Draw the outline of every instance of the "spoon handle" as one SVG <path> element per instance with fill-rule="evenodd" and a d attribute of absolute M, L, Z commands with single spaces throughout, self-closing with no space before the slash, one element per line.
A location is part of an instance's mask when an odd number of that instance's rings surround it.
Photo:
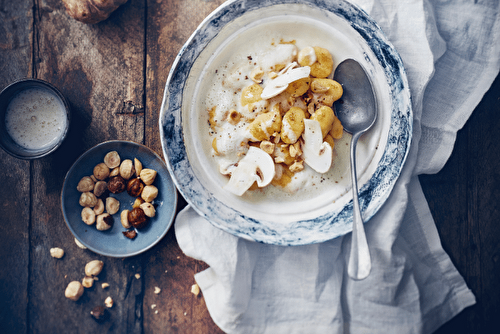
<path fill-rule="evenodd" d="M 348 276 L 357 280 L 365 279 L 369 274 L 371 270 L 371 260 L 362 218 L 359 205 L 357 180 L 356 165 L 356 145 L 361 133 L 355 133 L 352 138 L 350 151 L 351 173 L 353 196 L 353 221 L 352 234 L 351 251 L 348 266 Z"/>

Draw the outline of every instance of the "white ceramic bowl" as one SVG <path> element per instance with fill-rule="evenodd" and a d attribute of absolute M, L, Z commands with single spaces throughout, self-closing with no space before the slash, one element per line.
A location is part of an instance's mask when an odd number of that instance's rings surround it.
<path fill-rule="evenodd" d="M 241 57 L 263 44 L 268 45 L 273 41 L 294 40 L 299 48 L 310 45 L 326 47 L 334 57 L 334 67 L 347 58 L 353 58 L 362 64 L 374 85 L 379 112 L 376 124 L 359 142 L 357 152 L 360 203 L 365 221 L 369 220 L 387 199 L 399 175 L 409 150 L 412 132 L 412 114 L 409 88 L 401 58 L 376 23 L 361 9 L 345 1 L 320 2 L 303 0 L 266 2 L 236 0 L 227 2 L 206 18 L 186 43 L 173 64 L 166 86 L 159 122 L 163 149 L 169 170 L 180 192 L 194 209 L 216 226 L 239 237 L 275 245 L 300 245 L 325 241 L 349 233 L 352 228 L 352 199 L 349 166 L 349 134 L 336 144 L 337 156 L 329 178 L 336 181 L 315 186 L 314 191 L 303 191 L 291 195 L 269 191 L 248 192 L 242 197 L 234 196 L 222 188 L 228 180 L 221 175 L 211 153 L 211 140 L 208 135 L 206 93 L 215 77 L 214 70 L 234 57 Z"/>

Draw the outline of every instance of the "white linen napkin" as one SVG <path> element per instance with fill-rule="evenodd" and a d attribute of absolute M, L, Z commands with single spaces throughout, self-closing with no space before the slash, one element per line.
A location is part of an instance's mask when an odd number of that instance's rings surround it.
<path fill-rule="evenodd" d="M 437 230 L 418 180 L 418 174 L 439 172 L 451 153 L 456 135 L 493 81 L 500 69 L 500 13 L 498 0 L 475 2 L 465 0 L 445 1 L 410 0 L 406 1 L 376 0 L 355 0 L 357 4 L 376 20 L 399 52 L 406 67 L 413 100 L 414 122 L 413 143 L 402 174 L 388 200 L 377 214 L 365 225 L 372 258 L 372 272 L 364 281 L 354 281 L 347 276 L 346 266 L 349 256 L 351 235 L 314 245 L 287 247 L 260 244 L 235 237 L 214 227 L 188 206 L 176 217 L 175 232 L 179 245 L 186 255 L 206 262 L 211 267 L 195 275 L 213 320 L 226 333 L 430 333 L 468 306 L 475 304 L 475 298 L 441 246 Z"/>

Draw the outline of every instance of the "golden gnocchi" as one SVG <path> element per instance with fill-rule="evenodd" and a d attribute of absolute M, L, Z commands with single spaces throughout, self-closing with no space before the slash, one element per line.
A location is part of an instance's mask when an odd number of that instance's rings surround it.
<path fill-rule="evenodd" d="M 275 47 L 276 52 L 285 52 L 278 55 L 270 55 L 268 59 L 260 61 L 249 58 L 248 64 L 241 71 L 241 83 L 234 87 L 234 96 L 238 98 L 237 103 L 231 104 L 224 108 L 218 106 L 208 106 L 208 120 L 213 138 L 211 143 L 213 156 L 220 160 L 220 173 L 229 176 L 228 189 L 237 195 L 242 195 L 245 191 L 258 189 L 269 184 L 280 187 L 285 187 L 294 179 L 294 175 L 302 172 L 309 167 L 320 173 L 328 170 L 334 155 L 332 151 L 335 146 L 335 141 L 343 137 L 343 126 L 335 116 L 332 104 L 343 95 L 342 85 L 330 78 L 334 67 L 333 58 L 327 49 L 317 46 L 308 46 L 298 50 L 293 41 L 285 46 L 281 43 Z M 270 157 L 271 165 L 262 165 L 255 159 L 250 159 L 249 155 Z M 310 147 L 332 147 L 328 155 L 318 151 L 311 155 Z M 264 185 L 257 180 L 268 178 L 270 174 L 272 180 Z M 319 146 L 307 144 L 308 140 L 319 140 Z M 312 165 L 326 164 L 320 171 Z M 308 159 L 320 159 L 313 164 Z M 315 130 L 311 128 L 311 122 L 315 126 Z M 231 179 L 237 175 L 238 181 Z M 244 183 L 244 189 L 239 187 Z M 243 173 L 242 168 L 247 168 Z"/>

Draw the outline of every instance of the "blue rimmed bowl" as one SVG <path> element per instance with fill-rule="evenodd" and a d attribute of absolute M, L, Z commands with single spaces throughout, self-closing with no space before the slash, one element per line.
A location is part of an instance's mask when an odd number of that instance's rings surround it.
<path fill-rule="evenodd" d="M 64 180 L 61 195 L 61 208 L 66 224 L 76 239 L 93 252 L 110 257 L 123 258 L 137 255 L 153 247 L 165 236 L 172 224 L 176 213 L 177 197 L 177 192 L 163 159 L 146 146 L 134 142 L 114 140 L 101 143 L 89 149 L 78 158 L 69 170 Z M 137 230 L 137 236 L 131 240 L 124 236 L 122 232 L 126 231 L 120 221 L 120 212 L 125 209 L 131 210 L 135 198 L 129 196 L 126 191 L 118 194 L 109 194 L 120 202 L 120 210 L 113 217 L 113 225 L 111 229 L 104 231 L 98 231 L 94 225 L 87 226 L 82 220 L 81 215 L 82 208 L 79 203 L 81 193 L 77 190 L 77 186 L 82 177 L 92 175 L 94 167 L 103 161 L 105 155 L 111 151 L 117 151 L 122 160 L 136 158 L 142 163 L 144 168 L 149 168 L 158 172 L 153 184 L 158 188 L 158 195 L 153 202 L 156 210 L 156 215 L 148 220 L 148 224 L 143 228 Z"/>
<path fill-rule="evenodd" d="M 264 243 L 289 246 L 323 242 L 343 235 L 352 231 L 352 199 L 349 171 L 349 135 L 345 135 L 341 142 L 335 146 L 337 154 L 334 167 L 335 183 L 302 190 L 293 194 L 270 192 L 247 192 L 243 197 L 233 196 L 222 188 L 228 180 L 221 175 L 210 151 L 211 140 L 208 135 L 206 93 L 215 77 L 214 71 L 233 57 L 243 56 L 255 45 L 294 40 L 298 46 L 322 46 L 332 53 L 335 66 L 348 57 L 355 59 L 363 65 L 373 83 L 379 110 L 377 122 L 369 132 L 360 139 L 357 152 L 360 204 L 365 222 L 374 216 L 389 196 L 405 162 L 411 142 L 413 119 L 409 86 L 401 58 L 375 21 L 359 8 L 345 1 L 331 1 L 327 2 L 302 0 L 255 1 L 233 0 L 225 3 L 204 20 L 182 48 L 173 65 L 166 84 L 159 122 L 163 150 L 170 173 L 181 194 L 193 208 L 215 226 L 236 236 Z"/>

